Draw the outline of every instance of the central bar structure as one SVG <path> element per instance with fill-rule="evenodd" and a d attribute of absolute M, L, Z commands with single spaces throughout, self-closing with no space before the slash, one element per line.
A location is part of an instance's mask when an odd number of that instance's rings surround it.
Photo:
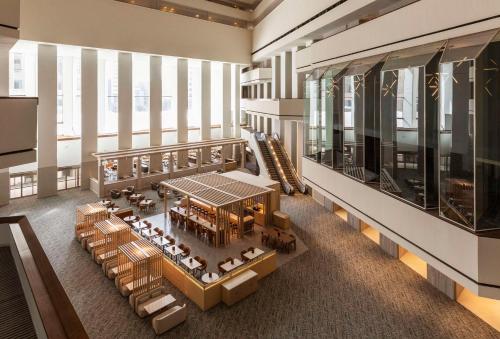
<path fill-rule="evenodd" d="M 206 173 L 187 177 L 162 181 L 161 186 L 165 189 L 177 191 L 186 196 L 185 218 L 187 222 L 191 221 L 202 226 L 208 222 L 211 227 L 205 226 L 206 231 L 215 233 L 214 247 L 230 244 L 232 232 L 234 231 L 240 239 L 247 230 L 244 225 L 251 225 L 252 229 L 255 220 L 252 214 L 258 213 L 263 216 L 263 226 L 269 225 L 271 220 L 270 195 L 275 191 L 270 188 L 257 186 L 246 183 L 215 173 Z M 192 213 L 193 206 L 208 212 L 204 218 L 198 214 Z M 165 198 L 164 210 L 167 214 L 167 203 Z"/>

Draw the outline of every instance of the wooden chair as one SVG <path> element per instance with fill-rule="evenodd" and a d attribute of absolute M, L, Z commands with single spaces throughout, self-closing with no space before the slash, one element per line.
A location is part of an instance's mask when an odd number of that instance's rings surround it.
<path fill-rule="evenodd" d="M 241 258 L 243 262 L 248 262 L 246 261 L 250 260 L 243 255 L 248 251 L 242 250 L 240 253 Z"/>
<path fill-rule="evenodd" d="M 185 248 L 184 246 L 184 251 L 180 254 L 182 258 L 186 258 L 190 255 L 191 251 L 191 249 L 190 248 L 186 246 Z"/>
<path fill-rule="evenodd" d="M 201 276 L 203 272 L 206 272 L 206 269 L 208 265 L 206 260 L 202 258 L 201 257 L 199 261 L 201 264 L 200 268 L 199 266 L 198 269 L 199 275 Z"/>
<path fill-rule="evenodd" d="M 269 239 L 269 235 L 264 233 L 265 232 L 261 232 L 261 244 L 268 246 Z"/>
<path fill-rule="evenodd" d="M 225 274 L 226 273 L 228 272 L 221 266 L 225 264 L 225 263 L 226 262 L 222 261 L 218 263 L 218 269 L 221 276 Z"/>

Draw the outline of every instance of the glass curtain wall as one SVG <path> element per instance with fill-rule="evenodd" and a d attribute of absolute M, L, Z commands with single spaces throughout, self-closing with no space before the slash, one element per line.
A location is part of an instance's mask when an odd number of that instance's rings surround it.
<path fill-rule="evenodd" d="M 321 153 L 320 155 L 322 164 L 335 169 L 342 168 L 343 160 L 343 128 L 342 124 L 343 120 L 343 83 L 342 78 L 343 72 L 348 63 L 336 65 L 329 68 L 322 76 L 320 84 L 321 90 L 320 94 L 321 100 L 321 112 L 320 116 L 321 132 Z"/>
<path fill-rule="evenodd" d="M 200 141 L 201 112 L 201 61 L 189 59 L 188 62 L 188 128 L 190 129 L 189 138 L 189 142 Z"/>
<path fill-rule="evenodd" d="M 380 171 L 380 97 L 379 93 L 380 81 L 380 72 L 383 56 L 375 56 L 353 62 L 346 70 L 343 80 L 344 122 L 344 143 L 343 170 L 345 174 L 363 182 L 377 181 Z"/>
<path fill-rule="evenodd" d="M 432 44 L 395 52 L 390 55 L 382 68 L 381 79 L 381 162 L 380 184 L 381 190 L 400 197 L 405 200 L 424 208 L 436 206 L 437 200 L 437 139 L 438 79 L 437 74 L 440 55 L 439 51 L 443 47 L 444 41 Z"/>
<path fill-rule="evenodd" d="M 98 134 L 109 134 L 118 132 L 118 55 L 116 51 L 102 50 L 98 50 Z"/>
<path fill-rule="evenodd" d="M 307 78 L 304 83 L 305 102 L 304 129 L 304 156 L 321 163 L 322 136 L 321 131 L 321 78 L 327 68 L 321 68 L 313 71 Z"/>
<path fill-rule="evenodd" d="M 133 90 L 133 102 L 132 125 L 133 132 L 144 131 L 149 131 L 150 126 L 149 122 L 150 114 L 150 59 L 148 55 L 134 53 L 133 56 L 132 72 Z"/>
<path fill-rule="evenodd" d="M 162 129 L 177 129 L 176 97 L 177 85 L 177 62 L 176 58 L 170 57 L 163 57 L 162 62 Z"/>
<path fill-rule="evenodd" d="M 80 136 L 81 132 L 81 48 L 72 46 L 64 46 L 58 45 L 57 50 L 57 132 L 59 136 Z"/>
<path fill-rule="evenodd" d="M 498 108 L 498 92 L 499 82 L 497 65 L 500 61 L 497 32 L 493 30 L 450 40 L 442 56 L 440 67 L 440 112 L 439 116 L 440 150 L 440 215 L 469 228 L 480 230 L 498 228 L 500 220 L 498 214 L 499 206 L 499 157 L 500 141 L 498 134 L 499 127 Z"/>

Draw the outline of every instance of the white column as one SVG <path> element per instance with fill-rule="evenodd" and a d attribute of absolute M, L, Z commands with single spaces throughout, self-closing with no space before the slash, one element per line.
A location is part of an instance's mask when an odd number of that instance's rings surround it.
<path fill-rule="evenodd" d="M 281 65 L 280 60 L 280 56 L 273 56 L 271 62 L 272 60 L 272 80 L 271 87 L 272 85 L 271 93 L 271 97 L 272 99 L 276 99 L 280 98 L 281 92 L 280 86 L 281 84 L 281 75 L 280 69 Z"/>
<path fill-rule="evenodd" d="M 118 104 L 118 149 L 122 150 L 132 148 L 132 76 L 132 53 L 119 52 L 118 57 Z M 132 158 L 123 158 L 118 160 L 118 175 L 119 177 L 132 175 Z"/>
<path fill-rule="evenodd" d="M 37 154 L 38 168 L 38 197 L 45 197 L 57 194 L 57 47 L 53 45 L 48 45 L 40 44 L 38 47 L 38 95 L 39 99 L 38 110 L 38 150 Z"/>
<path fill-rule="evenodd" d="M 223 110 L 222 121 L 222 138 L 228 138 L 232 136 L 231 129 L 231 65 L 228 63 L 223 63 L 223 94 L 222 92 L 223 99 L 222 106 Z"/>
<path fill-rule="evenodd" d="M 162 56 L 150 56 L 150 146 L 162 146 Z M 149 164 L 150 168 L 149 169 L 151 173 L 163 170 L 162 165 L 162 157 L 161 153 L 150 154 Z"/>
<path fill-rule="evenodd" d="M 280 86 L 281 98 L 292 98 L 292 52 L 282 52 L 280 58 L 281 63 L 280 68 Z"/>
<path fill-rule="evenodd" d="M 235 97 L 233 111 L 234 109 L 233 124 L 233 136 L 238 138 L 241 137 L 241 133 L 240 124 L 241 119 L 240 114 L 241 116 L 240 99 L 241 94 L 240 77 L 240 65 L 235 65 L 235 83 L 233 84 L 234 88 L 234 93 Z"/>
<path fill-rule="evenodd" d="M 292 69 L 291 81 L 292 91 L 292 98 L 303 98 L 303 92 L 305 76 L 305 73 L 298 73 L 297 70 L 297 52 L 303 47 L 297 47 L 292 50 L 292 55 L 291 59 Z"/>
<path fill-rule="evenodd" d="M 202 61 L 201 70 L 201 140 L 211 140 L 211 63 L 208 61 Z M 201 162 L 205 163 L 210 161 L 210 148 L 202 148 L 201 155 Z"/>
<path fill-rule="evenodd" d="M 91 154 L 97 151 L 98 125 L 97 121 L 98 117 L 98 61 L 97 50 L 89 49 L 82 49 L 81 52 L 81 140 L 81 190 L 90 189 L 90 177 L 98 178 L 98 165 L 96 160 Z"/>
<path fill-rule="evenodd" d="M 263 98 L 263 96 L 261 92 L 261 88 L 260 84 L 256 84 L 258 85 L 255 85 L 256 91 L 256 98 L 259 99 Z"/>
<path fill-rule="evenodd" d="M 158 56 L 150 56 L 150 146 L 161 146 L 162 142 L 162 71 L 162 57 Z"/>
<path fill-rule="evenodd" d="M 187 119 L 188 111 L 188 60 L 179 58 L 177 61 L 177 143 L 188 143 L 188 123 Z M 182 167 L 187 166 L 187 150 L 182 152 L 178 152 L 177 166 Z"/>
<path fill-rule="evenodd" d="M 9 47 L 0 44 L 0 96 L 9 96 Z M 0 206 L 8 204 L 10 199 L 10 178 L 9 167 L 4 169 L 0 169 Z"/>

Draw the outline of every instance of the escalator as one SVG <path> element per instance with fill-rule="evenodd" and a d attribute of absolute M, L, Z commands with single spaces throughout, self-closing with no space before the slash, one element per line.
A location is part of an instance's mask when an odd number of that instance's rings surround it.
<path fill-rule="evenodd" d="M 306 193 L 306 188 L 298 176 L 296 171 L 285 150 L 281 143 L 277 134 L 274 134 L 272 138 L 269 138 L 272 147 L 276 155 L 277 160 L 280 166 L 283 171 L 287 181 L 293 187 L 296 192 Z"/>
<path fill-rule="evenodd" d="M 294 189 L 292 185 L 288 182 L 283 170 L 280 166 L 279 161 L 276 156 L 272 146 L 272 142 L 268 136 L 263 133 L 256 132 L 255 137 L 261 153 L 270 178 L 275 181 L 280 182 L 282 191 L 288 195 L 294 194 Z"/>

